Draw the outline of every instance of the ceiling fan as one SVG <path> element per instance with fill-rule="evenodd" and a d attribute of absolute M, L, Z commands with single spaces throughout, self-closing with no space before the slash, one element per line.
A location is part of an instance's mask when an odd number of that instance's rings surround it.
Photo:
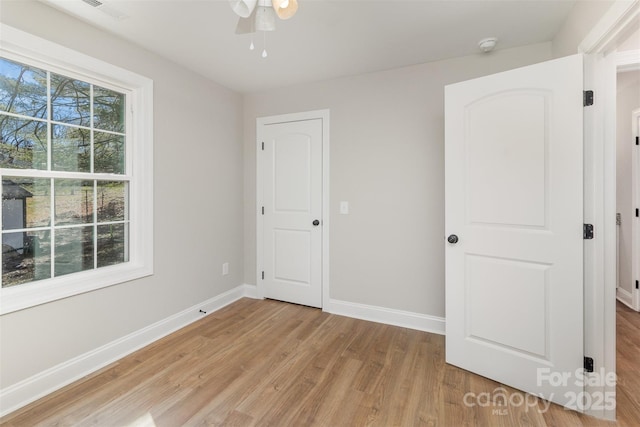
<path fill-rule="evenodd" d="M 296 12 L 298 8 L 298 4 L 297 0 L 230 0 L 230 4 L 232 9 L 239 17 L 235 32 L 238 34 L 252 34 L 258 31 L 264 32 L 266 37 L 266 32 L 275 30 L 276 17 L 285 20 L 291 18 Z M 262 53 L 262 58 L 267 57 L 266 46 Z M 250 50 L 254 49 L 253 39 L 250 46 Z"/>

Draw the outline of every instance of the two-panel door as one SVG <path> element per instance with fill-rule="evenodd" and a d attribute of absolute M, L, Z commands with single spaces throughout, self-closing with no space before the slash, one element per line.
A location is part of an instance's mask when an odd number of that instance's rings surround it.
<path fill-rule="evenodd" d="M 263 270 L 260 278 L 265 297 L 316 307 L 322 307 L 322 143 L 323 119 L 314 119 L 261 125 L 259 131 L 260 137 L 261 175 L 258 185 L 262 186 L 263 204 L 261 213 L 263 224 L 262 248 Z"/>
<path fill-rule="evenodd" d="M 582 56 L 576 55 L 447 86 L 445 91 L 446 173 L 446 352 L 446 362 L 564 405 L 571 405 L 583 389 L 576 371 L 581 369 L 583 362 L 583 157 L 582 121 L 583 113 Z M 567 381 L 555 381 L 562 374 Z"/>

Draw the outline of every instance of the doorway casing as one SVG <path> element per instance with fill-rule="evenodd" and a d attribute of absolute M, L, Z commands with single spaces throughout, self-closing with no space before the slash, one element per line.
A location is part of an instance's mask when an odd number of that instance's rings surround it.
<path fill-rule="evenodd" d="M 631 255 L 633 280 L 640 280 L 640 217 L 636 215 L 633 219 L 632 234 L 632 250 Z M 635 209 L 640 209 L 640 145 L 636 144 L 633 155 L 632 162 L 632 188 L 633 194 L 632 198 Z M 640 109 L 635 109 L 632 114 L 634 136 L 637 143 L 640 138 Z M 633 299 L 634 309 L 640 312 L 640 289 L 634 287 L 633 291 L 634 295 Z M 635 51 L 638 58 L 638 66 L 640 70 L 640 51 Z"/>
<path fill-rule="evenodd" d="M 585 88 L 594 91 L 594 105 L 585 109 L 584 150 L 584 221 L 594 225 L 596 239 L 584 241 L 584 271 L 585 355 L 593 358 L 595 375 L 605 372 L 615 372 L 616 366 L 616 149 L 615 141 L 616 125 L 616 75 L 618 65 L 615 50 L 640 24 L 640 0 L 630 1 L 617 0 L 581 42 L 578 51 L 585 54 Z M 615 394 L 615 385 L 607 384 L 587 385 L 584 390 L 592 396 Z M 589 408 L 585 413 L 600 418 L 615 420 L 615 409 Z"/>

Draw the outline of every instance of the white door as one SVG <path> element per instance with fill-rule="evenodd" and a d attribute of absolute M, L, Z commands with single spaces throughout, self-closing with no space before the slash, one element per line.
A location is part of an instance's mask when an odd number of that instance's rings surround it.
<path fill-rule="evenodd" d="M 265 297 L 321 308 L 322 302 L 322 131 L 322 119 L 307 120 L 260 125 L 258 130 L 259 144 L 264 144 L 259 153 L 261 157 L 261 180 L 264 210 L 262 248 L 263 271 L 261 279 Z"/>
<path fill-rule="evenodd" d="M 583 388 L 576 373 L 583 365 L 583 171 L 582 125 L 583 109 L 582 56 L 575 55 L 448 86 L 445 90 L 446 228 L 446 362 L 566 406 L 573 406 Z"/>

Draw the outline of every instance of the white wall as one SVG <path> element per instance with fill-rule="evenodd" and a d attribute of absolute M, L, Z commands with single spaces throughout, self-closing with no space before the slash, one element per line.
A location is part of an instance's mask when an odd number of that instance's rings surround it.
<path fill-rule="evenodd" d="M 581 0 L 575 2 L 574 6 L 570 14 L 554 38 L 552 45 L 553 58 L 556 58 L 578 53 L 578 46 L 589 32 L 611 6 L 616 1 L 612 0 Z"/>
<path fill-rule="evenodd" d="M 632 131 L 632 111 L 640 107 L 640 71 L 630 71 L 632 72 L 619 73 L 617 79 L 617 104 L 616 108 L 617 120 L 617 127 L 616 131 L 617 147 L 616 182 L 617 212 L 621 214 L 622 220 L 621 226 L 619 259 L 620 267 L 620 277 L 619 282 L 621 287 L 631 295 L 635 284 L 632 274 L 632 259 L 631 255 L 632 243 L 632 222 L 635 216 L 635 206 L 633 206 L 632 179 L 632 166 L 635 137 Z"/>
<path fill-rule="evenodd" d="M 138 330 L 241 284 L 243 272 L 242 223 L 243 160 L 241 109 L 241 96 L 181 67 L 37 2 L 22 0 L 0 2 L 0 18 L 2 22 L 154 79 L 155 255 L 155 274 L 151 277 L 107 288 L 13 313 L 0 317 L 0 387 L 4 388 L 46 369 Z M 221 277 L 221 263 L 230 262 L 230 276 Z"/>
<path fill-rule="evenodd" d="M 546 60 L 551 57 L 551 46 L 547 43 L 430 63 L 381 72 L 244 95 L 245 180 L 245 282 L 255 284 L 255 157 L 256 117 L 329 108 L 331 128 L 330 178 L 331 214 L 330 298 L 436 316 L 444 316 L 444 168 L 443 99 L 444 85 Z M 339 201 L 350 201 L 350 215 L 339 215 Z"/>
<path fill-rule="evenodd" d="M 640 50 L 640 29 L 628 37 L 625 41 L 618 46 L 617 51 L 621 51 Z"/>

